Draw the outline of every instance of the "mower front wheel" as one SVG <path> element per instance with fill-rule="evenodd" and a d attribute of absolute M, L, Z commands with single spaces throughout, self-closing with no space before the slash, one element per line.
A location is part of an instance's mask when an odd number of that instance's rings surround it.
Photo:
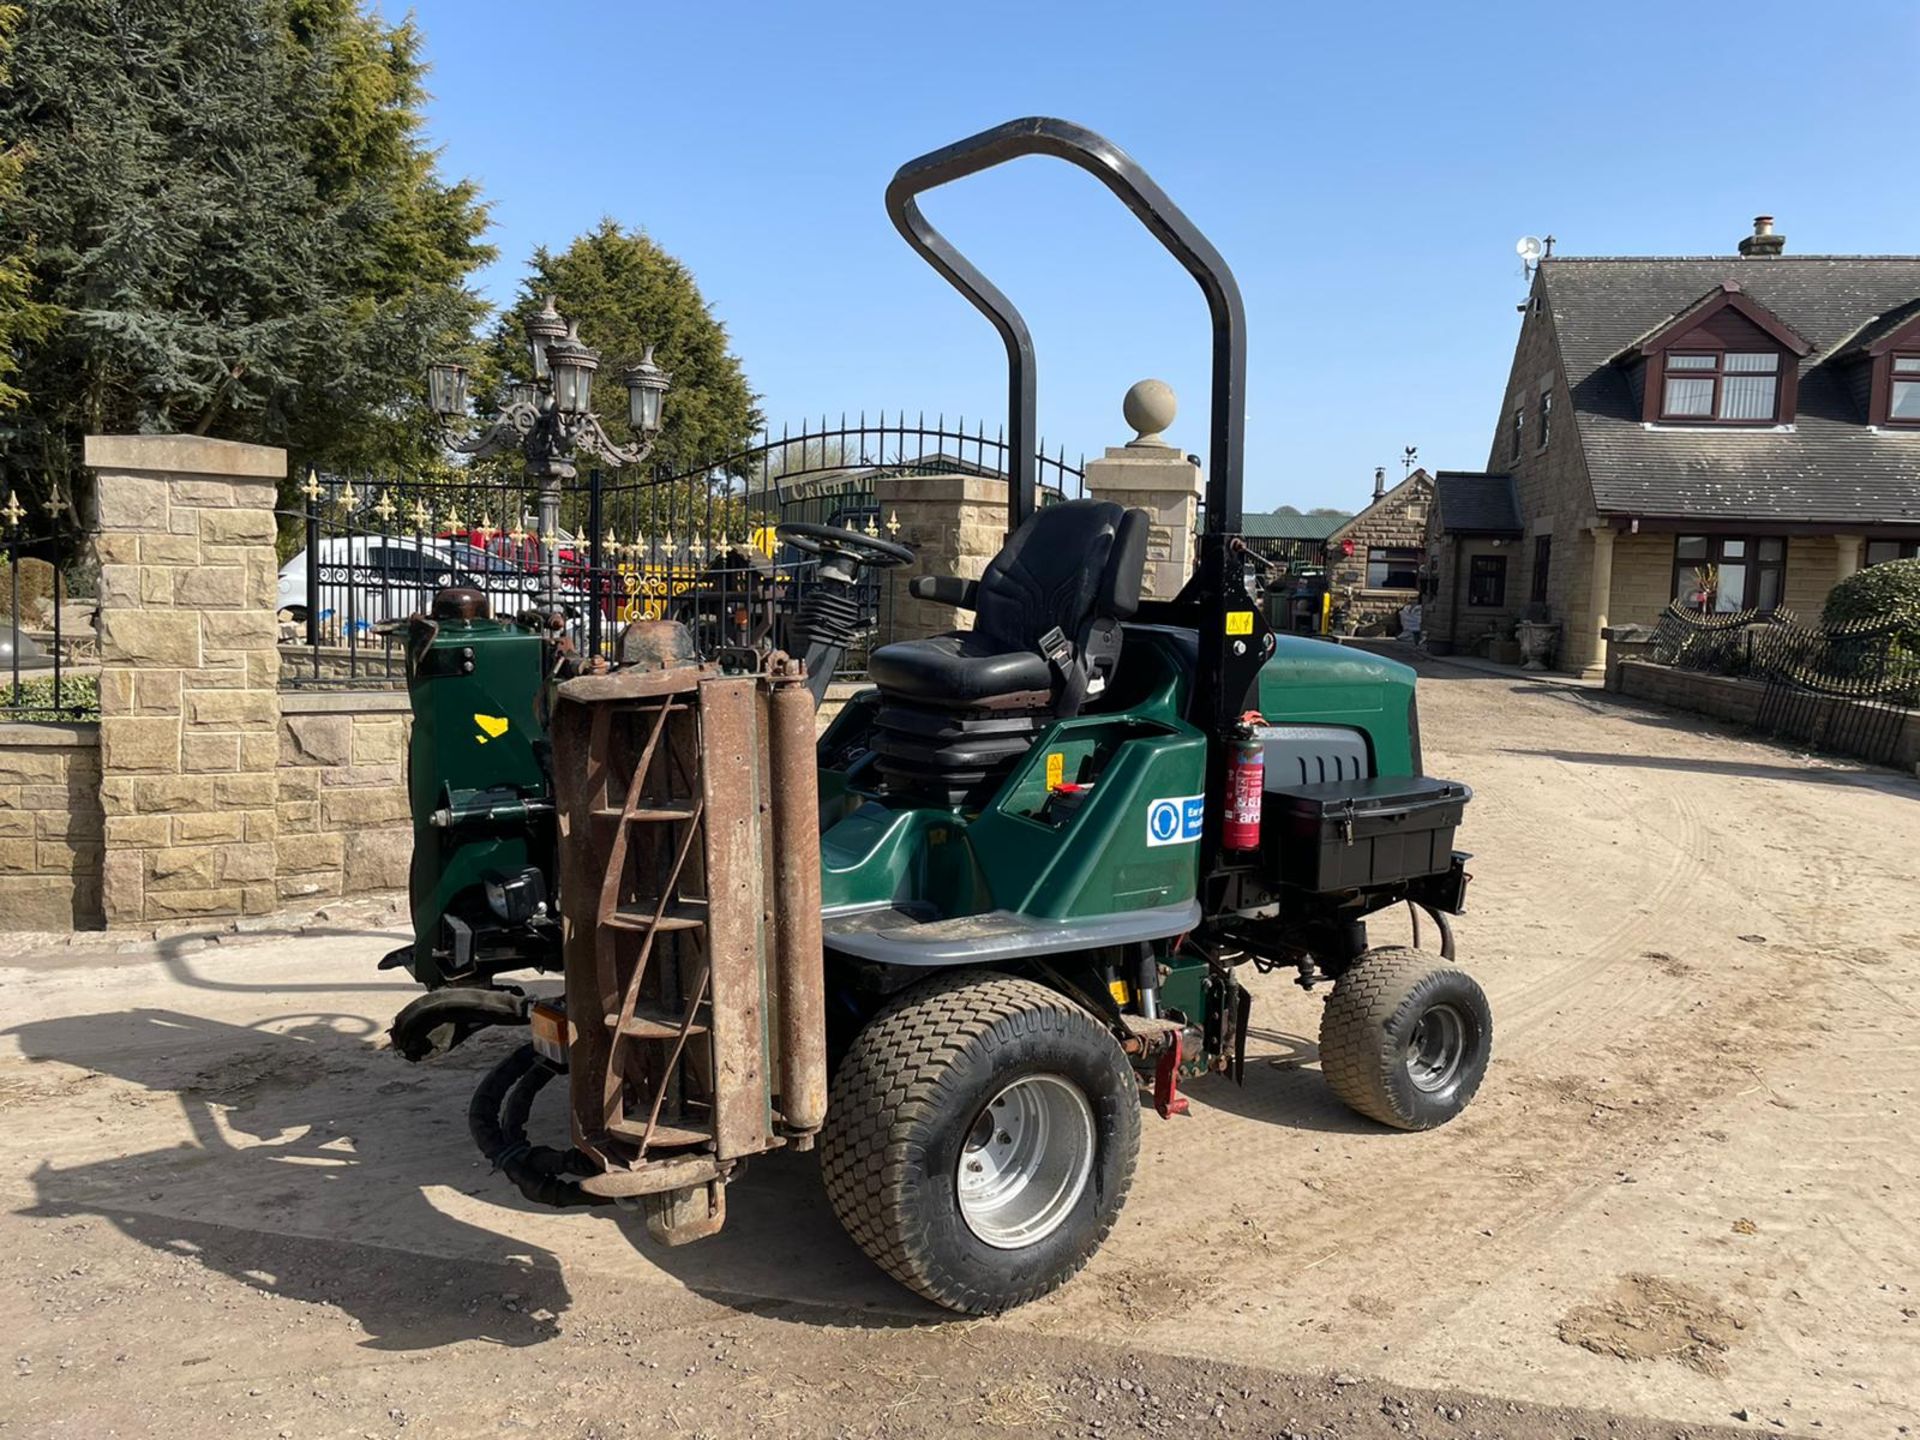
<path fill-rule="evenodd" d="M 1076 1274 L 1108 1235 L 1131 1184 L 1139 1144 L 1140 1112 L 1136 1081 L 1119 1044 L 1087 1010 L 1038 983 L 977 971 L 941 977 L 909 993 L 860 1032 L 834 1077 L 820 1150 L 828 1200 L 850 1236 L 892 1278 L 939 1305 L 971 1315 L 996 1313 L 1041 1297 Z"/>
<path fill-rule="evenodd" d="M 1324 1076 L 1337 1097 L 1359 1114 L 1403 1130 L 1429 1129 L 1445 1123 L 1464 1110 L 1482 1082 L 1490 1056 L 1492 1025 L 1489 1005 L 1481 987 L 1462 970 L 1434 964 L 1431 957 L 1395 946 L 1366 953 L 1338 978 L 1321 1017 L 1320 1054 Z"/>

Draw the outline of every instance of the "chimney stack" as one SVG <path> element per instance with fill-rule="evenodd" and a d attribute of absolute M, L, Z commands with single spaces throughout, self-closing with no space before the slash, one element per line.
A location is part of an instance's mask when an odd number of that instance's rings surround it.
<path fill-rule="evenodd" d="M 1738 247 L 1739 253 L 1744 258 L 1766 258 L 1782 255 L 1786 237 L 1775 233 L 1773 216 L 1755 216 L 1753 234 L 1740 240 Z"/>
<path fill-rule="evenodd" d="M 1375 468 L 1374 481 L 1373 500 L 1377 502 L 1384 497 L 1386 489 L 1386 471 L 1384 466 Z"/>

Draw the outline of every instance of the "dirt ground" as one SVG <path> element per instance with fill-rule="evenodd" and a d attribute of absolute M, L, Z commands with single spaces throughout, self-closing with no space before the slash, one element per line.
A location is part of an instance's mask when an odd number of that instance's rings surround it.
<path fill-rule="evenodd" d="M 24 946 L 0 965 L 0 1436 L 852 1435 L 1661 1437 L 1731 1431 L 1847 1436 L 1920 1434 L 1920 784 L 1817 760 L 1576 689 L 1429 665 L 1420 691 L 1429 769 L 1475 786 L 1460 843 L 1477 857 L 1460 954 L 1492 994 L 1495 1065 L 1469 1114 L 1431 1135 L 1391 1134 L 1346 1114 L 1323 1091 L 1313 1042 L 1319 1001 L 1280 977 L 1259 982 L 1247 1084 L 1197 1083 L 1191 1118 L 1147 1122 L 1139 1179 L 1113 1238 L 1079 1280 L 1046 1301 L 992 1322 L 943 1319 L 876 1273 L 834 1226 L 809 1155 L 769 1157 L 733 1188 L 723 1235 L 676 1251 L 653 1247 L 636 1218 L 535 1211 L 483 1167 L 464 1133 L 466 1096 L 505 1038 L 414 1068 L 385 1050 L 381 1032 L 410 987 L 372 970 L 400 923 L 385 907 L 342 907 L 295 930 L 124 947 L 99 937 Z"/>

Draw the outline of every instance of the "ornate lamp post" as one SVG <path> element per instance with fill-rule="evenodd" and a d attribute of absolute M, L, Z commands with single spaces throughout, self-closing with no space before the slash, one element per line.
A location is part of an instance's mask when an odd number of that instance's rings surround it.
<path fill-rule="evenodd" d="M 585 456 L 618 467 L 639 465 L 650 455 L 659 435 L 663 402 L 672 378 L 653 361 L 653 347 L 647 347 L 642 361 L 624 372 L 630 427 L 639 438 L 637 445 L 623 446 L 609 437 L 591 406 L 593 379 L 601 357 L 578 338 L 577 326 L 563 319 L 549 295 L 540 311 L 529 317 L 524 327 L 534 379 L 531 383 L 509 382 L 497 413 L 478 434 L 462 436 L 469 424 L 466 368 L 452 363 L 433 363 L 428 370 L 429 403 L 445 442 L 455 452 L 481 458 L 519 449 L 527 482 L 538 491 L 538 524 L 546 545 L 543 565 L 544 599 L 549 605 L 558 601 L 557 547 L 562 483 L 576 477 L 575 456 Z"/>

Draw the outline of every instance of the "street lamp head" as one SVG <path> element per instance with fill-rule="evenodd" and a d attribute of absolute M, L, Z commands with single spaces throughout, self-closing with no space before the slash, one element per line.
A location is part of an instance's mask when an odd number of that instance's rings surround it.
<path fill-rule="evenodd" d="M 564 338 L 546 347 L 546 357 L 552 382 L 555 406 L 562 415 L 574 416 L 587 414 L 591 408 L 592 377 L 599 364 L 599 354 L 578 339 L 576 324 L 568 324 Z"/>
<path fill-rule="evenodd" d="M 670 387 L 672 377 L 654 362 L 654 346 L 648 345 L 639 364 L 627 368 L 624 379 L 629 396 L 629 416 L 631 428 L 643 438 L 652 438 L 660 431 L 664 395 Z"/>
<path fill-rule="evenodd" d="M 543 308 L 526 319 L 524 326 L 524 333 L 529 347 L 535 383 L 544 382 L 549 378 L 548 348 L 568 335 L 568 324 L 558 313 L 553 295 L 543 297 Z"/>
<path fill-rule="evenodd" d="M 464 416 L 467 411 L 467 387 L 468 373 L 465 367 L 447 362 L 431 363 L 428 368 L 428 396 L 430 408 L 435 415 L 444 419 L 452 419 Z"/>

